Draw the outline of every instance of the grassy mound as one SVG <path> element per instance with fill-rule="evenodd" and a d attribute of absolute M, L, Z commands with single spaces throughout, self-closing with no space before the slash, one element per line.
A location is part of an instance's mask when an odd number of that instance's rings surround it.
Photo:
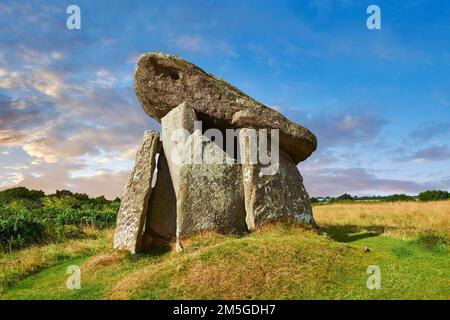
<path fill-rule="evenodd" d="M 25 277 L 4 290 L 2 298 L 7 299 L 310 299 L 411 299 L 420 298 L 449 299 L 450 273 L 448 268 L 449 254 L 449 245 L 443 241 L 424 237 L 413 240 L 403 240 L 385 236 L 370 230 L 353 231 L 341 226 L 326 228 L 319 232 L 290 225 L 273 225 L 241 238 L 207 233 L 195 236 L 187 242 L 185 251 L 178 253 L 172 251 L 156 251 L 150 254 L 132 256 L 126 253 L 112 250 L 106 244 L 112 233 L 98 239 L 102 244 L 87 253 L 83 251 L 78 255 L 70 255 L 37 273 Z M 67 267 L 74 264 L 81 266 L 81 290 L 66 289 Z M 382 288 L 378 290 L 369 290 L 366 285 L 368 276 L 367 268 L 372 265 L 379 265 L 382 277 Z"/>

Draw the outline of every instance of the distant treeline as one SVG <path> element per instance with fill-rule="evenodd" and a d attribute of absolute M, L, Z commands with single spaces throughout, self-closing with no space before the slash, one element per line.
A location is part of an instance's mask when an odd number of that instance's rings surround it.
<path fill-rule="evenodd" d="M 336 197 L 314 197 L 310 198 L 311 203 L 315 204 L 324 203 L 335 203 L 365 201 L 382 201 L 386 202 L 409 201 L 429 201 L 450 200 L 450 194 L 448 191 L 438 190 L 429 190 L 420 193 L 415 196 L 411 196 L 404 194 L 396 194 L 385 196 L 352 196 L 346 193 L 340 196 Z"/>
<path fill-rule="evenodd" d="M 0 251 L 10 251 L 36 244 L 42 244 L 61 241 L 68 239 L 80 238 L 88 236 L 85 230 L 89 229 L 100 229 L 112 227 L 115 223 L 118 209 L 120 205 L 120 199 L 116 197 L 115 201 L 109 201 L 104 196 L 92 198 L 85 194 L 73 193 L 67 190 L 61 190 L 47 196 L 43 191 L 29 190 L 23 187 L 19 187 L 0 192 Z"/>
<path fill-rule="evenodd" d="M 8 251 L 15 250 L 38 244 L 43 244 L 90 236 L 89 229 L 97 230 L 114 227 L 120 203 L 119 197 L 111 201 L 102 196 L 94 198 L 82 193 L 76 193 L 66 190 L 59 190 L 55 193 L 47 195 L 42 191 L 31 190 L 21 187 L 0 191 L 0 251 Z M 450 195 L 448 191 L 431 190 L 423 192 L 416 196 L 410 196 L 403 194 L 399 194 L 387 196 L 363 197 L 352 196 L 347 193 L 337 197 L 310 198 L 312 204 L 369 201 L 433 201 L 450 199 Z"/>

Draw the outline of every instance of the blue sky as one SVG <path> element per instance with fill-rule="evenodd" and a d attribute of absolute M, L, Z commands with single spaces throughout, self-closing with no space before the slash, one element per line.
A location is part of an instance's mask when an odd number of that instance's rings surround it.
<path fill-rule="evenodd" d="M 299 1 L 1 1 L 0 6 L 0 189 L 21 185 L 50 192 L 66 189 L 111 197 L 120 195 L 133 162 L 137 144 L 145 129 L 159 129 L 159 124 L 144 114 L 133 92 L 133 74 L 137 57 L 143 52 L 160 51 L 180 56 L 227 80 L 258 100 L 278 110 L 294 121 L 306 126 L 318 136 L 319 147 L 313 156 L 299 166 L 311 195 L 338 195 L 346 192 L 359 195 L 401 193 L 413 194 L 429 188 L 450 189 L 450 3 L 446 1 L 377 1 L 321 0 Z M 382 30 L 369 30 L 366 26 L 366 10 L 371 3 L 381 7 Z M 73 3 L 81 8 L 81 30 L 68 30 L 66 8 Z"/>

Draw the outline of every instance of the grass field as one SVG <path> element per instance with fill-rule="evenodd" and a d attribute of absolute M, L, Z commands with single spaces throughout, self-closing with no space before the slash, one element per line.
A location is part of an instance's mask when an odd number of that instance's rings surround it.
<path fill-rule="evenodd" d="M 231 299 L 450 299 L 450 201 L 436 202 L 360 203 L 320 205 L 314 207 L 314 214 L 321 227 L 320 231 L 283 224 L 267 226 L 250 235 L 240 238 L 207 233 L 192 237 L 186 244 L 186 249 L 181 253 L 159 250 L 150 254 L 133 256 L 111 249 L 113 230 L 97 232 L 87 239 L 77 240 L 4 254 L 0 256 L 1 299 Z M 68 265 L 79 265 L 81 269 L 81 290 L 70 290 L 66 288 L 67 272 Z M 372 265 L 379 266 L 381 273 L 381 289 L 369 290 L 366 285 L 368 276 L 367 268 Z"/>

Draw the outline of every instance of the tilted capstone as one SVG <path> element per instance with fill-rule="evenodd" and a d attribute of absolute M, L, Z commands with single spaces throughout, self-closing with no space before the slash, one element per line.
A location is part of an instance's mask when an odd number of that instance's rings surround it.
<path fill-rule="evenodd" d="M 145 53 L 139 57 L 138 66 L 135 73 L 135 91 L 145 112 L 155 119 L 159 121 L 170 111 L 184 102 L 188 103 L 196 112 L 199 119 L 203 121 L 204 126 L 221 129 L 235 128 L 280 129 L 280 145 L 291 157 L 295 164 L 308 158 L 317 147 L 316 137 L 307 129 L 289 120 L 280 113 L 266 106 L 247 95 L 227 82 L 208 73 L 191 63 L 178 57 L 162 53 Z"/>

